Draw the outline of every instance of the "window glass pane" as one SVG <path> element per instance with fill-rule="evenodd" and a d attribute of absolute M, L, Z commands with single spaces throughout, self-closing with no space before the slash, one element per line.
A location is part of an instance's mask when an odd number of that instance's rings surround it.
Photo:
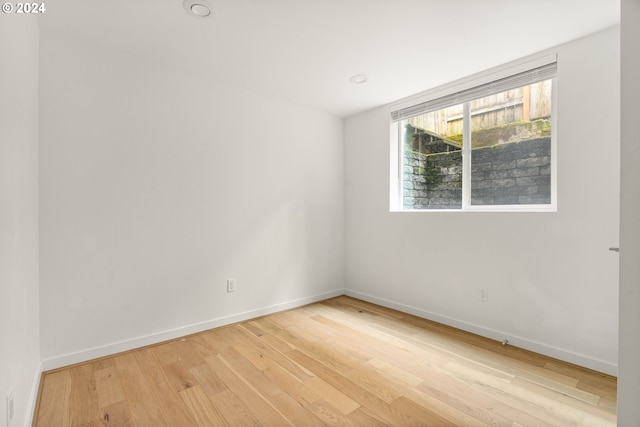
<path fill-rule="evenodd" d="M 460 209 L 462 205 L 462 131 L 463 105 L 461 104 L 401 120 L 400 127 L 402 132 L 403 154 L 403 208 L 408 210 L 417 209 Z"/>
<path fill-rule="evenodd" d="M 548 80 L 482 98 L 470 102 L 471 128 L 471 205 L 496 205 L 551 204 L 551 102 L 552 80 Z"/>

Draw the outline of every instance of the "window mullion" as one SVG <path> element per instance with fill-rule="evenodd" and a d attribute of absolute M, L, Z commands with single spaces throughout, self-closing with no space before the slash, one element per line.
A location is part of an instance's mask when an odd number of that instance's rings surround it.
<path fill-rule="evenodd" d="M 462 209 L 466 209 L 471 206 L 471 126 L 470 103 L 466 101 L 463 105 L 463 133 L 462 156 Z"/>
<path fill-rule="evenodd" d="M 404 127 L 397 123 L 398 131 L 397 129 L 398 145 L 398 155 L 399 165 L 397 177 L 398 201 L 398 205 L 401 210 L 405 208 L 404 205 L 404 176 L 405 172 L 404 170 L 405 144 L 404 142 L 406 137 Z"/>

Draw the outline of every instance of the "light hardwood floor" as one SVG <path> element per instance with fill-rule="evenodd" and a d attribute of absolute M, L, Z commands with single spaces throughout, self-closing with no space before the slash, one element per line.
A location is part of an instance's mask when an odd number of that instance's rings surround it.
<path fill-rule="evenodd" d="M 304 307 L 216 329 L 169 342 L 45 373 L 42 380 L 34 422 L 37 427 L 78 426 L 190 426 L 367 426 L 615 426 L 616 379 L 612 377 L 522 350 L 392 310 L 347 297 L 340 297 Z"/>

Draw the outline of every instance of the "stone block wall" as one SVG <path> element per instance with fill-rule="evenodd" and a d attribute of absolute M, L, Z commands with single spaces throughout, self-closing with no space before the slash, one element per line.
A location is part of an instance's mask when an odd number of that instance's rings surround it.
<path fill-rule="evenodd" d="M 473 205 L 495 205 L 546 204 L 550 203 L 550 158 L 551 150 L 550 137 L 474 149 L 472 153 L 471 196 Z M 458 151 L 449 153 L 423 154 L 406 151 L 405 155 L 403 209 L 457 209 L 461 208 L 462 192 L 462 153 Z"/>
<path fill-rule="evenodd" d="M 404 184 L 404 209 L 461 209 L 462 191 L 462 155 L 459 151 L 434 154 L 424 154 L 412 152 L 405 153 Z"/>

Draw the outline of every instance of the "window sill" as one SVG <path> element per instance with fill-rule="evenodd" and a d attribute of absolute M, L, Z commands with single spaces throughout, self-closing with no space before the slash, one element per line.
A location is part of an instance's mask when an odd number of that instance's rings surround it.
<path fill-rule="evenodd" d="M 400 209 L 390 209 L 390 213 L 476 213 L 480 212 L 489 213 L 557 213 L 557 207 L 553 206 L 536 207 L 534 206 L 520 206 L 516 207 L 510 206 L 492 206 L 490 207 L 477 207 L 462 209 L 412 209 L 408 210 Z"/>

